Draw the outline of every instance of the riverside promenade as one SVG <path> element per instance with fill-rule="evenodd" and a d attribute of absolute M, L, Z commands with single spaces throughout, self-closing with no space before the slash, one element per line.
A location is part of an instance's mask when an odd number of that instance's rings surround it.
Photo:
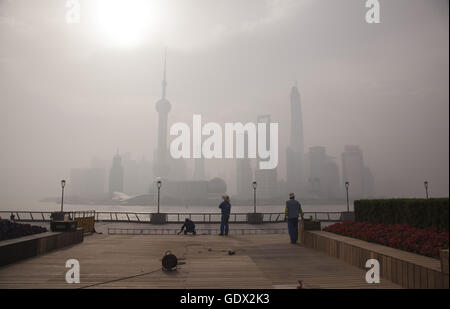
<path fill-rule="evenodd" d="M 299 244 L 291 245 L 286 234 L 233 235 L 226 237 L 211 235 L 109 235 L 105 233 L 86 236 L 82 243 L 8 265 L 0 267 L 0 289 L 9 288 L 60 288 L 64 289 L 89 288 L 167 288 L 184 289 L 188 288 L 261 289 L 296 289 L 297 280 L 302 280 L 304 287 L 313 289 L 330 288 L 347 289 L 400 288 L 400 286 L 382 278 L 380 284 L 368 284 L 365 280 L 365 271 L 322 253 Z M 66 284 L 65 275 L 68 270 L 65 266 L 68 259 L 77 259 L 80 264 L 80 284 Z M 178 271 L 166 272 L 161 271 L 161 259 L 168 249 L 179 258 Z M 233 250 L 235 254 L 229 255 L 228 250 Z"/>

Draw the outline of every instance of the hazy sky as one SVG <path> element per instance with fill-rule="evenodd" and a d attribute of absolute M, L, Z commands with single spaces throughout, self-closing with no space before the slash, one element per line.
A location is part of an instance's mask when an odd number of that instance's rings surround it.
<path fill-rule="evenodd" d="M 144 11 L 141 1 L 115 1 L 112 8 L 97 0 L 81 1 L 81 23 L 67 25 L 65 0 L 15 1 L 0 0 L 0 195 L 4 201 L 28 197 L 37 198 L 59 194 L 59 179 L 68 178 L 70 168 L 88 166 L 93 156 L 111 159 L 117 149 L 132 153 L 134 158 L 152 158 L 156 142 L 157 115 L 154 103 L 160 98 L 164 47 L 168 48 L 168 99 L 173 103 L 168 123 L 181 121 L 191 123 L 193 113 L 200 113 L 205 121 L 225 122 L 256 121 L 257 114 L 271 114 L 272 120 L 280 123 L 280 144 L 279 179 L 285 178 L 285 149 L 289 140 L 289 89 L 297 82 L 301 95 L 304 123 L 305 148 L 322 145 L 341 165 L 341 154 L 346 144 L 361 145 L 365 162 L 374 173 L 377 193 L 386 196 L 423 196 L 423 180 L 429 180 L 431 196 L 449 196 L 449 5 L 447 0 L 381 0 L 381 24 L 367 24 L 364 18 L 366 10 L 364 0 L 180 0 L 148 1 Z M 233 162 L 207 162 L 208 176 L 221 176 L 234 181 L 235 168 Z M 114 12 L 123 12 L 123 24 L 114 19 Z M 126 9 L 110 10 L 122 2 L 131 5 Z"/>

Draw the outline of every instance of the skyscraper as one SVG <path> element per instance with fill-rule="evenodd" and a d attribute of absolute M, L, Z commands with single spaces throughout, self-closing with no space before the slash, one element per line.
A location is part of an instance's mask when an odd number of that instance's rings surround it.
<path fill-rule="evenodd" d="M 157 147 L 155 155 L 154 166 L 154 176 L 159 177 L 167 178 L 169 171 L 169 166 L 167 142 L 168 115 L 171 109 L 171 104 L 166 98 L 166 89 L 167 85 L 166 78 L 166 57 L 165 55 L 164 64 L 162 87 L 162 97 L 156 104 L 156 110 L 159 114 L 158 123 L 158 136 Z"/>
<path fill-rule="evenodd" d="M 290 100 L 291 108 L 291 127 L 290 146 L 293 151 L 303 155 L 304 153 L 304 149 L 303 122 L 301 106 L 300 95 L 297 86 L 293 86 L 291 90 Z"/>
<path fill-rule="evenodd" d="M 164 65 L 162 87 L 162 97 L 156 104 L 156 110 L 159 114 L 158 123 L 158 136 L 157 147 L 155 152 L 155 156 L 153 170 L 154 177 L 160 177 L 167 180 L 169 179 L 179 181 L 187 179 L 187 167 L 186 160 L 181 158 L 179 159 L 174 159 L 170 156 L 167 142 L 168 130 L 168 115 L 171 110 L 171 104 L 166 97 L 166 89 L 167 85 L 166 76 L 166 56 L 164 60 Z"/>
<path fill-rule="evenodd" d="M 363 156 L 362 151 L 359 146 L 351 145 L 345 145 L 344 151 L 342 155 L 342 159 L 343 181 L 349 181 L 350 185 L 350 198 L 355 199 L 372 196 L 373 194 L 374 183 L 374 179 L 371 173 L 369 168 L 364 165 Z"/>
<path fill-rule="evenodd" d="M 111 194 L 115 192 L 123 192 L 124 187 L 123 184 L 124 172 L 120 155 L 118 153 L 114 156 L 113 161 L 109 175 L 109 193 Z"/>
<path fill-rule="evenodd" d="M 257 191 L 258 197 L 265 199 L 272 198 L 276 197 L 278 193 L 277 172 L 277 168 L 271 169 L 259 169 L 260 164 L 259 163 L 260 159 L 258 157 L 257 162 L 257 167 L 255 171 L 255 180 L 257 183 Z M 266 123 L 266 148 L 270 143 L 270 127 L 271 119 L 270 115 L 262 115 L 257 117 L 257 123 Z"/>
<path fill-rule="evenodd" d="M 335 163 L 333 158 L 327 155 L 325 147 L 317 146 L 312 148 L 311 146 L 308 154 L 309 170 L 308 184 L 309 186 L 309 192 L 311 196 L 319 198 L 329 198 L 331 199 L 339 197 L 339 171 L 336 163 Z"/>
<path fill-rule="evenodd" d="M 375 192 L 375 182 L 374 177 L 371 171 L 368 167 L 364 167 L 363 182 L 364 197 L 369 198 L 373 197 Z"/>
<path fill-rule="evenodd" d="M 248 157 L 248 134 L 247 131 L 244 135 L 244 158 L 236 158 L 236 168 L 237 168 L 236 172 L 237 182 L 236 181 L 237 189 L 237 197 L 245 199 L 246 198 L 250 198 L 252 195 L 252 190 L 253 172 L 251 167 L 250 160 Z"/>
<path fill-rule="evenodd" d="M 301 107 L 300 96 L 297 86 L 291 88 L 290 101 L 291 122 L 290 137 L 290 144 L 287 149 L 286 153 L 287 175 L 287 187 L 290 192 L 298 192 L 302 190 L 305 179 L 304 170 L 304 137 L 302 113 Z"/>
<path fill-rule="evenodd" d="M 325 168 L 328 160 L 326 153 L 325 147 L 315 146 L 317 147 L 311 147 L 308 154 L 309 170 L 308 185 L 309 183 L 309 192 L 312 196 L 317 197 L 324 197 L 326 193 L 326 172 Z"/>

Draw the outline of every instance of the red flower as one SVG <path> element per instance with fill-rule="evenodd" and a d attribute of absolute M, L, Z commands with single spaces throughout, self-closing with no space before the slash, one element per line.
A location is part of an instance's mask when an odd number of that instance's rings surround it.
<path fill-rule="evenodd" d="M 419 229 L 405 224 L 394 224 L 396 225 L 378 223 L 362 222 L 345 222 L 333 224 L 323 229 L 330 232 L 342 235 L 388 246 L 399 249 L 424 255 L 436 258 L 439 258 L 439 253 L 441 249 L 448 249 L 449 245 L 449 231 L 441 231 L 435 227 Z"/>

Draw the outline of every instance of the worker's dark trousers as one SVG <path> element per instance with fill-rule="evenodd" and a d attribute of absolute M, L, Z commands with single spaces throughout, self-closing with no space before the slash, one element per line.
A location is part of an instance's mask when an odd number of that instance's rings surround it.
<path fill-rule="evenodd" d="M 291 243 L 296 243 L 298 239 L 298 218 L 290 218 L 287 220 L 288 226 L 288 230 L 290 238 Z"/>
<path fill-rule="evenodd" d="M 230 215 L 222 215 L 221 217 L 220 234 L 225 234 L 226 236 L 229 232 L 229 227 L 228 223 Z"/>

